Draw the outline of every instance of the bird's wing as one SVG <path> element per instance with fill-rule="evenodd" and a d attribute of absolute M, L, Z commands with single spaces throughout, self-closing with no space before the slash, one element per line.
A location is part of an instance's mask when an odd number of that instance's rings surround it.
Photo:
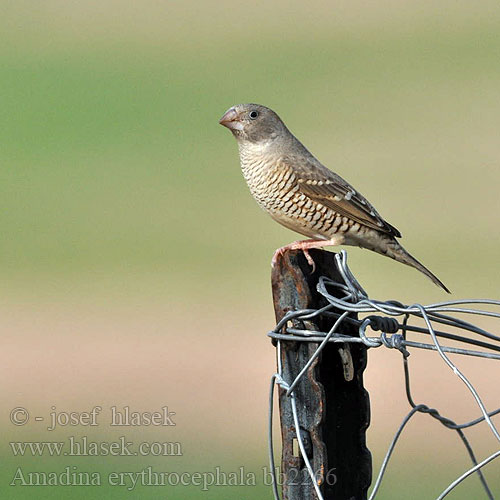
<path fill-rule="evenodd" d="M 401 237 L 400 232 L 384 220 L 367 200 L 351 186 L 339 176 L 318 162 L 314 157 L 306 158 L 302 156 L 289 156 L 282 158 L 282 162 L 293 171 L 297 178 L 300 191 L 314 201 L 323 205 L 338 213 L 362 224 L 395 237 Z"/>

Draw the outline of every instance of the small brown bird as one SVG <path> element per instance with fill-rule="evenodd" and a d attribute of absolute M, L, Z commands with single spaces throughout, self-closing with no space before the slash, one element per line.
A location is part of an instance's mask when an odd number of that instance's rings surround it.
<path fill-rule="evenodd" d="M 273 265 L 279 255 L 290 249 L 301 249 L 314 270 L 314 262 L 308 253 L 309 249 L 335 245 L 354 245 L 371 250 L 417 269 L 430 278 L 434 283 L 450 293 L 446 286 L 431 272 L 407 252 L 396 239 L 402 236 L 398 230 L 383 219 L 369 202 L 356 190 L 339 176 L 321 164 L 288 129 L 276 113 L 267 107 L 256 104 L 240 104 L 230 108 L 220 120 L 220 124 L 230 129 L 237 141 L 242 171 L 253 196 L 261 207 L 275 220 L 286 227 L 312 239 L 294 242 L 277 250 L 273 258 Z"/>

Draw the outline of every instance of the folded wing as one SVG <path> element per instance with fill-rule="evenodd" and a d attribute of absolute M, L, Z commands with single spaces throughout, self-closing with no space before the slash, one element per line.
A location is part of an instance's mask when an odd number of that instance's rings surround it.
<path fill-rule="evenodd" d="M 288 156 L 281 159 L 282 166 L 291 169 L 296 176 L 300 191 L 312 200 L 325 206 L 338 213 L 364 225 L 394 237 L 401 237 L 400 232 L 382 218 L 371 204 L 358 192 L 342 178 L 321 164 L 313 157 L 308 158 Z"/>

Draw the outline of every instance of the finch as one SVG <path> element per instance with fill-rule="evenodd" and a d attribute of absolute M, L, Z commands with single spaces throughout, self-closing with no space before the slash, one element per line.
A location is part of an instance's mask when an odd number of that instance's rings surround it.
<path fill-rule="evenodd" d="M 291 249 L 300 249 L 314 269 L 314 262 L 308 253 L 308 249 L 339 245 L 350 245 L 368 249 L 415 268 L 424 274 L 445 291 L 450 293 L 447 287 L 429 270 L 408 253 L 396 239 L 402 236 L 397 229 L 382 218 L 369 201 L 341 177 L 321 164 L 288 129 L 278 115 L 267 107 L 256 104 L 240 104 L 230 108 L 218 122 L 232 132 L 238 144 L 241 168 L 251 193 L 259 205 L 278 223 L 310 239 L 294 242 L 277 250 L 273 258 L 273 265 L 278 256 Z"/>

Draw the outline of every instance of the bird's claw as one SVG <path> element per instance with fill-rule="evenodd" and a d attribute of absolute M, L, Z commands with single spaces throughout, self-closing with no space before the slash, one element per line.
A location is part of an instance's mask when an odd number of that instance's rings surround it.
<path fill-rule="evenodd" d="M 289 250 L 295 250 L 297 249 L 302 250 L 305 258 L 312 269 L 311 274 L 315 273 L 316 267 L 315 263 L 312 257 L 311 257 L 307 248 L 302 248 L 299 244 L 293 245 L 285 247 L 280 248 L 276 250 L 272 258 L 271 265 L 272 268 L 276 267 L 278 259 L 279 258 L 284 255 L 285 252 Z"/>
<path fill-rule="evenodd" d="M 315 272 L 316 268 L 315 262 L 314 261 L 310 255 L 307 249 L 302 249 L 304 256 L 311 267 L 312 268 L 311 273 L 312 274 Z"/>

